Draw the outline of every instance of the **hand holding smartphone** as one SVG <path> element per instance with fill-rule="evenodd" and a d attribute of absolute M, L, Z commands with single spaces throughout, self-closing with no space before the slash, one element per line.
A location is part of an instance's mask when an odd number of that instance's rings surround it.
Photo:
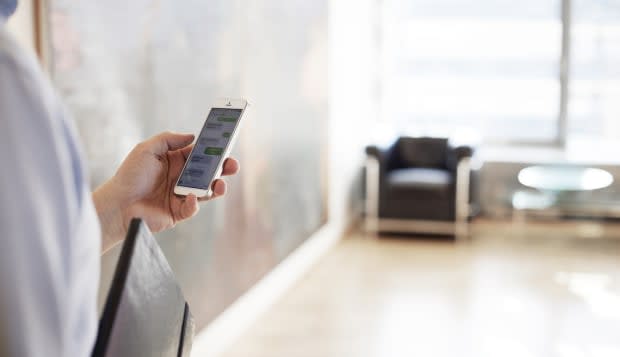
<path fill-rule="evenodd" d="M 200 133 L 188 158 L 174 188 L 174 194 L 185 195 L 193 194 L 199 198 L 212 196 L 212 182 L 219 177 L 222 171 L 224 160 L 228 157 L 239 130 L 241 119 L 247 105 L 247 100 L 241 99 L 222 98 L 216 101 L 209 113 Z"/>

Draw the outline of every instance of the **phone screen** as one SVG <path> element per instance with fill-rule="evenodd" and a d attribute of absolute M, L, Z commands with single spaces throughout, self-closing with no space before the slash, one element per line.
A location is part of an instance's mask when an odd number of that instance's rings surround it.
<path fill-rule="evenodd" d="M 202 129 L 197 140 L 186 165 L 179 179 L 178 184 L 180 186 L 207 190 L 218 166 L 219 162 L 224 154 L 227 146 L 232 137 L 234 130 L 241 115 L 243 109 L 212 108 Z"/>

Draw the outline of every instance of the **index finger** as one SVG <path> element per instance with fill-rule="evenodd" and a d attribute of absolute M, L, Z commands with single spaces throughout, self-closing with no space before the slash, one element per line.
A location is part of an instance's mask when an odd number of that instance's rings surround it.
<path fill-rule="evenodd" d="M 223 166 L 222 175 L 223 176 L 228 176 L 236 174 L 239 170 L 239 164 L 237 160 L 233 158 L 227 158 L 224 162 Z"/>
<path fill-rule="evenodd" d="M 194 139 L 194 134 L 182 134 L 170 132 L 163 132 L 149 139 L 145 142 L 152 151 L 157 154 L 161 155 L 168 151 L 181 149 L 192 143 Z"/>

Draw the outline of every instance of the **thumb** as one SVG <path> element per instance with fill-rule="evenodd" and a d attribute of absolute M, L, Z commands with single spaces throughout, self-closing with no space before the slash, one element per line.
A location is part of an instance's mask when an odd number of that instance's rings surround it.
<path fill-rule="evenodd" d="M 198 200 L 196 196 L 191 194 L 185 198 L 180 207 L 179 212 L 179 221 L 187 219 L 192 217 L 199 211 L 199 207 Z"/>
<path fill-rule="evenodd" d="M 183 134 L 171 132 L 163 132 L 153 137 L 146 142 L 150 144 L 151 151 L 152 149 L 155 154 L 163 154 L 168 151 L 181 149 L 192 143 L 194 139 L 194 134 Z"/>

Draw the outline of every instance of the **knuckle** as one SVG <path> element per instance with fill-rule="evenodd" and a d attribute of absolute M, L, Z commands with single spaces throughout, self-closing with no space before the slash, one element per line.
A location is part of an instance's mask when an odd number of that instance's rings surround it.
<path fill-rule="evenodd" d="M 134 150 L 140 152 L 145 150 L 146 145 L 144 141 L 139 143 L 134 147 Z"/>

